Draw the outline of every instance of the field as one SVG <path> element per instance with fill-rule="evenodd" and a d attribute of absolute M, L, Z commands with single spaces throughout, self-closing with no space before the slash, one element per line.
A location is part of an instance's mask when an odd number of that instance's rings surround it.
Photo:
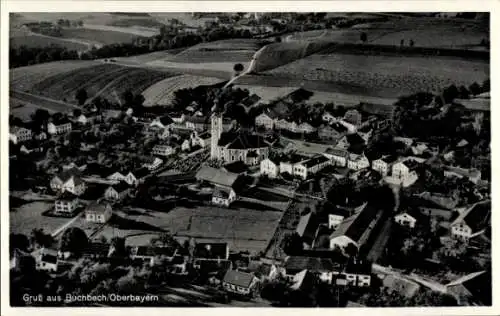
<path fill-rule="evenodd" d="M 197 240 L 228 242 L 232 250 L 248 250 L 257 252 L 264 249 L 272 236 L 280 218 L 282 212 L 261 211 L 246 209 L 229 209 L 210 207 L 192 208 L 177 207 L 169 212 L 165 213 L 135 209 L 127 214 L 122 211 L 116 213 L 120 216 L 130 221 L 140 222 L 151 227 L 150 231 L 145 229 L 141 235 L 136 231 L 130 232 L 124 235 L 125 231 L 118 232 L 119 227 L 109 227 L 97 234 L 96 238 L 102 235 L 106 236 L 111 233 L 132 237 L 127 238 L 127 243 L 139 244 L 148 243 L 153 233 L 153 228 L 167 230 L 178 237 L 193 237 Z"/>
<path fill-rule="evenodd" d="M 125 57 L 116 57 L 115 59 L 120 63 L 124 63 L 137 65 L 144 64 L 158 60 L 168 59 L 174 56 L 178 53 L 184 49 L 173 49 L 171 50 L 159 51 L 140 55 Z"/>
<path fill-rule="evenodd" d="M 267 74 L 281 78 L 289 78 L 316 81 L 333 82 L 341 86 L 346 90 L 351 90 L 362 95 L 376 96 L 393 98 L 398 96 L 421 91 L 435 91 L 451 84 L 468 86 L 475 81 L 480 82 L 489 77 L 489 66 L 487 62 L 446 58 L 405 57 L 395 56 L 373 56 L 342 54 L 319 55 L 315 54 L 267 72 Z"/>
<path fill-rule="evenodd" d="M 154 29 L 136 26 L 130 27 L 124 27 L 114 26 L 102 24 L 97 24 L 85 23 L 84 25 L 85 29 L 99 30 L 123 33 L 136 36 L 151 37 L 159 34 L 159 29 Z"/>
<path fill-rule="evenodd" d="M 144 105 L 150 106 L 153 105 L 169 105 L 173 98 L 174 92 L 180 89 L 193 88 L 202 85 L 213 85 L 221 82 L 222 80 L 217 78 L 186 75 L 181 75 L 179 76 L 171 77 L 158 82 L 154 84 L 142 92 L 145 99 Z"/>
<path fill-rule="evenodd" d="M 9 71 L 10 83 L 10 89 L 24 91 L 28 91 L 32 89 L 34 85 L 43 80 L 55 75 L 64 73 L 98 64 L 93 61 L 58 61 L 54 62 L 46 63 L 22 67 L 12 69 Z"/>
<path fill-rule="evenodd" d="M 250 94 L 254 94 L 258 95 L 261 99 L 259 101 L 260 103 L 267 104 L 271 102 L 285 97 L 297 89 L 299 87 L 271 87 L 267 86 L 249 85 L 235 85 L 234 89 L 237 88 L 245 89 L 249 90 Z"/>
<path fill-rule="evenodd" d="M 30 48 L 43 47 L 51 46 L 53 45 L 68 48 L 66 49 L 80 51 L 87 50 L 88 46 L 82 43 L 78 43 L 73 41 L 69 41 L 52 37 L 41 36 L 37 35 L 26 35 L 22 36 L 17 36 L 9 38 L 10 47 L 14 48 L 18 48 L 21 46 L 26 46 Z"/>
<path fill-rule="evenodd" d="M 39 202 L 33 202 L 22 205 L 18 208 L 14 209 L 9 212 L 10 227 L 10 231 L 14 233 L 21 233 L 29 236 L 33 228 L 43 228 L 46 233 L 51 233 L 69 220 L 68 218 L 52 217 L 43 216 L 42 213 L 49 209 L 53 206 L 53 203 Z"/>
<path fill-rule="evenodd" d="M 89 98 L 98 95 L 102 95 L 105 97 L 115 97 L 115 91 L 118 96 L 127 89 L 131 89 L 133 93 L 140 93 L 145 89 L 154 83 L 171 75 L 167 73 L 153 70 L 127 67 L 111 64 L 97 64 L 58 73 L 56 72 L 49 76 L 44 76 L 36 82 L 32 81 L 29 86 L 24 86 L 23 90 L 33 94 L 39 95 L 57 100 L 67 100 L 67 102 L 74 102 L 74 97 L 78 89 L 83 88 L 87 91 Z M 12 89 L 16 89 L 18 85 L 14 85 Z M 22 67 L 28 69 L 29 72 L 29 67 Z"/>
<path fill-rule="evenodd" d="M 112 31 L 90 29 L 86 28 L 65 28 L 61 30 L 63 37 L 68 38 L 83 39 L 83 40 L 101 43 L 105 45 L 109 44 L 120 43 L 130 43 L 139 36 L 128 33 Z"/>
<path fill-rule="evenodd" d="M 164 24 L 151 17 L 136 17 L 132 18 L 132 17 L 125 18 L 121 17 L 123 18 L 109 22 L 108 25 L 112 26 L 125 27 L 131 27 L 136 26 L 150 28 L 159 28 L 164 25 Z"/>

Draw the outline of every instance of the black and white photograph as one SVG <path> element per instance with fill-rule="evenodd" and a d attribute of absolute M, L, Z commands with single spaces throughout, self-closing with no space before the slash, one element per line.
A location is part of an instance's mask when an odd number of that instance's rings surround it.
<path fill-rule="evenodd" d="M 258 308 L 493 307 L 492 264 L 490 66 L 490 12 L 383 12 L 390 7 L 380 7 L 378 12 L 336 12 L 311 8 L 310 12 L 279 10 L 272 12 L 142 12 L 139 2 L 134 11 L 72 12 L 29 12 L 8 12 L 8 83 L 8 135 L 2 134 L 6 150 L 3 176 L 9 178 L 1 199 L 8 199 L 8 209 L 2 209 L 2 220 L 8 229 L 8 278 L 9 296 L 1 296 L 10 307 L 235 307 Z"/>

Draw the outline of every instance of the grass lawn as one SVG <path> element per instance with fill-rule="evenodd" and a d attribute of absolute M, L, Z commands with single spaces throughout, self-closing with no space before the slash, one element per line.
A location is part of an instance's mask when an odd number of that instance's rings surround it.
<path fill-rule="evenodd" d="M 46 233 L 50 233 L 71 219 L 59 217 L 52 217 L 41 215 L 53 206 L 53 203 L 39 202 L 34 202 L 32 203 L 28 203 L 23 205 L 18 208 L 11 209 L 9 213 L 10 219 L 10 232 L 15 233 L 21 233 L 29 236 L 31 232 L 34 228 L 43 228 Z"/>
<path fill-rule="evenodd" d="M 18 48 L 21 46 L 26 46 L 30 48 L 43 47 L 51 46 L 53 45 L 67 48 L 67 49 L 80 51 L 87 50 L 87 45 L 82 44 L 74 42 L 65 41 L 60 39 L 40 36 L 36 35 L 24 35 L 9 38 L 10 47 L 14 48 Z"/>

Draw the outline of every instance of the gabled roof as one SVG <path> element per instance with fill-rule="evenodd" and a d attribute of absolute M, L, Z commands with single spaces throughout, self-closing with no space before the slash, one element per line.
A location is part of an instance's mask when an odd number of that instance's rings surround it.
<path fill-rule="evenodd" d="M 227 172 L 223 170 L 207 166 L 203 166 L 196 174 L 196 179 L 205 181 L 213 183 L 217 185 L 232 187 L 238 177 L 238 174 Z"/>
<path fill-rule="evenodd" d="M 346 138 L 350 145 L 351 144 L 360 144 L 365 143 L 365 140 L 357 133 L 353 133 L 355 134 L 350 134 L 346 135 Z"/>
<path fill-rule="evenodd" d="M 223 279 L 223 282 L 246 288 L 250 286 L 255 277 L 252 273 L 248 273 L 240 271 L 234 270 L 228 270 L 225 275 Z"/>
<path fill-rule="evenodd" d="M 196 243 L 194 251 L 194 257 L 198 259 L 224 259 L 228 258 L 229 252 L 227 243 Z"/>
<path fill-rule="evenodd" d="M 452 224 L 453 225 L 463 222 L 467 225 L 472 229 L 473 233 L 478 232 L 487 227 L 489 223 L 491 215 L 491 200 L 480 202 L 474 204 L 461 214 Z"/>
<path fill-rule="evenodd" d="M 312 167 L 323 163 L 329 161 L 329 159 L 322 155 L 318 155 L 316 156 L 301 163 L 308 168 L 310 168 Z"/>
<path fill-rule="evenodd" d="M 379 160 L 380 160 L 386 163 L 386 164 L 390 164 L 398 160 L 398 156 L 396 155 L 387 155 L 385 156 L 384 156 L 378 159 Z"/>
<path fill-rule="evenodd" d="M 351 216 L 343 220 L 336 230 L 330 235 L 330 239 L 342 236 L 347 236 L 352 240 L 357 243 L 370 224 L 377 214 L 377 210 L 365 204 L 363 208 L 358 212 Z"/>
<path fill-rule="evenodd" d="M 72 193 L 68 191 L 64 191 L 62 194 L 57 197 L 57 200 L 66 201 L 72 201 L 78 197 Z"/>
<path fill-rule="evenodd" d="M 88 205 L 86 212 L 89 212 L 101 214 L 105 213 L 107 210 L 111 208 L 109 204 L 104 202 L 105 203 L 101 203 L 97 201 L 95 201 Z"/>
<path fill-rule="evenodd" d="M 220 138 L 218 142 L 218 146 L 222 146 L 226 147 L 230 149 L 242 149 L 259 148 L 268 147 L 267 141 L 265 142 L 264 138 L 258 135 L 250 134 L 242 132 L 233 132 L 229 131 L 231 132 L 226 132 L 222 133 Z"/>
<path fill-rule="evenodd" d="M 407 214 L 413 218 L 418 221 L 418 220 L 423 218 L 424 216 L 420 211 L 415 208 L 411 207 L 397 214 L 398 215 Z"/>
<path fill-rule="evenodd" d="M 67 117 L 63 117 L 57 120 L 53 120 L 52 123 L 56 126 L 58 126 L 66 124 L 71 124 L 71 122 Z"/>
<path fill-rule="evenodd" d="M 232 173 L 239 174 L 243 172 L 248 171 L 248 167 L 244 162 L 240 161 L 234 161 L 236 162 L 229 163 L 223 166 L 223 168 L 227 171 Z"/>
<path fill-rule="evenodd" d="M 129 189 L 131 187 L 124 181 L 120 181 L 119 183 L 111 185 L 110 187 L 111 187 L 118 193 L 124 192 L 124 191 Z"/>
<path fill-rule="evenodd" d="M 139 246 L 136 248 L 135 255 L 138 256 L 150 257 L 159 256 L 164 256 L 171 257 L 175 255 L 176 249 L 175 247 L 159 247 L 143 246 Z"/>
<path fill-rule="evenodd" d="M 306 269 L 312 271 L 312 272 L 331 271 L 337 270 L 337 266 L 331 259 L 327 258 L 312 257 L 300 256 L 291 256 L 286 259 L 284 266 L 285 269 L 291 271 L 301 271 Z"/>
<path fill-rule="evenodd" d="M 73 168 L 71 169 L 65 170 L 59 173 L 56 177 L 58 177 L 61 181 L 65 183 L 73 177 L 78 178 L 81 174 L 80 170 L 76 169 L 78 168 Z"/>
<path fill-rule="evenodd" d="M 296 231 L 299 235 L 301 237 L 307 242 L 309 243 L 313 241 L 315 237 L 319 224 L 319 220 L 317 214 L 312 212 L 310 212 L 307 214 L 302 216 L 297 226 Z"/>

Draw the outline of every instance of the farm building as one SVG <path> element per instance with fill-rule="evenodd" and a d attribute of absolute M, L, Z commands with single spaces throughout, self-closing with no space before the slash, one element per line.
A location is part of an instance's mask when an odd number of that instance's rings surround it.
<path fill-rule="evenodd" d="M 296 229 L 296 233 L 301 237 L 305 248 L 311 248 L 316 236 L 316 233 L 320 224 L 318 216 L 315 212 L 311 211 L 300 218 L 299 222 Z"/>
<path fill-rule="evenodd" d="M 50 272 L 57 272 L 59 266 L 58 257 L 58 253 L 55 249 L 42 248 L 39 253 L 38 257 L 36 259 L 36 268 L 39 270 Z"/>
<path fill-rule="evenodd" d="M 293 167 L 293 175 L 301 177 L 302 179 L 306 179 L 310 176 L 318 172 L 325 167 L 330 164 L 330 160 L 323 155 L 317 155 L 307 160 L 296 163 Z"/>
<path fill-rule="evenodd" d="M 110 204 L 104 202 L 104 203 L 98 201 L 96 202 L 92 202 L 92 203 L 88 205 L 87 209 L 85 211 L 85 220 L 88 222 L 105 224 L 111 217 L 112 215 L 112 209 L 110 205 Z"/>
<path fill-rule="evenodd" d="M 213 261 L 217 262 L 228 261 L 229 257 L 229 247 L 227 243 L 196 243 L 193 254 L 194 260 L 194 266 L 200 268 L 201 264 L 205 261 Z"/>
<path fill-rule="evenodd" d="M 9 130 L 9 139 L 15 144 L 26 141 L 32 139 L 32 132 L 31 130 L 24 127 L 12 126 Z"/>
<path fill-rule="evenodd" d="M 423 214 L 419 211 L 414 208 L 411 208 L 407 210 L 398 214 L 394 217 L 395 222 L 402 226 L 410 228 L 415 228 L 416 224 L 424 218 Z"/>
<path fill-rule="evenodd" d="M 334 148 L 330 148 L 325 152 L 325 156 L 332 160 L 332 164 L 336 166 L 345 167 L 347 164 L 349 154 L 347 151 L 340 149 Z"/>
<path fill-rule="evenodd" d="M 312 257 L 302 256 L 291 256 L 286 258 L 283 266 L 285 275 L 290 278 L 304 270 L 308 270 L 309 271 L 318 277 L 320 281 L 330 284 L 334 283 L 333 282 L 334 276 L 338 275 L 341 271 L 341 266 L 333 261 L 329 258 Z"/>
<path fill-rule="evenodd" d="M 216 205 L 229 207 L 230 204 L 237 199 L 237 196 L 235 192 L 231 187 L 231 189 L 216 187 L 212 195 L 212 203 Z"/>
<path fill-rule="evenodd" d="M 490 225 L 491 215 L 491 200 L 483 201 L 474 204 L 460 214 L 450 226 L 451 230 L 451 234 L 453 238 L 462 240 L 467 241 L 472 237 L 480 233 L 486 229 Z"/>
<path fill-rule="evenodd" d="M 59 192 L 63 192 L 67 191 L 79 196 L 85 192 L 86 186 L 80 177 L 80 171 L 76 169 L 70 169 L 72 170 L 67 170 L 60 173 L 53 178 L 50 183 L 52 190 Z"/>
<path fill-rule="evenodd" d="M 222 281 L 222 285 L 224 289 L 228 292 L 241 295 L 249 296 L 253 295 L 255 291 L 259 281 L 253 273 L 249 273 L 235 270 L 228 270 L 225 275 Z"/>
<path fill-rule="evenodd" d="M 360 155 L 359 155 L 351 153 L 350 152 L 349 157 L 347 164 L 347 167 L 352 170 L 359 170 L 370 167 L 370 162 L 364 154 Z"/>
<path fill-rule="evenodd" d="M 104 194 L 104 198 L 108 200 L 115 201 L 123 200 L 130 192 L 130 188 L 128 183 L 122 181 L 117 184 L 109 186 L 106 190 Z"/>
<path fill-rule="evenodd" d="M 163 260 L 172 261 L 177 253 L 177 249 L 174 247 L 163 247 L 141 246 L 137 246 L 132 248 L 131 253 L 131 258 L 134 260 L 141 260 L 148 263 L 151 267 L 155 265 Z"/>
<path fill-rule="evenodd" d="M 260 162 L 260 173 L 269 177 L 270 178 L 277 178 L 280 173 L 280 167 L 279 169 L 280 164 L 278 160 L 273 158 L 266 158 Z"/>
<path fill-rule="evenodd" d="M 165 156 L 166 157 L 174 154 L 176 151 L 175 147 L 171 145 L 167 144 L 163 145 L 156 145 L 154 146 L 152 151 L 153 155 Z"/>
<path fill-rule="evenodd" d="M 77 207 L 78 205 L 78 197 L 72 193 L 68 191 L 66 191 L 56 198 L 54 212 L 56 214 L 72 214 Z"/>
<path fill-rule="evenodd" d="M 62 119 L 52 121 L 47 124 L 47 130 L 49 134 L 56 135 L 67 133 L 71 131 L 72 129 L 72 125 L 70 120 L 66 118 L 60 118 Z"/>
<path fill-rule="evenodd" d="M 330 125 L 321 125 L 318 129 L 318 137 L 323 140 L 338 140 L 343 137 L 346 133 L 347 132 L 347 128 L 343 125 L 339 123 L 334 123 Z"/>
<path fill-rule="evenodd" d="M 355 259 L 349 260 L 341 276 L 337 281 L 337 285 L 349 285 L 359 287 L 369 287 L 371 283 L 371 263 L 366 261 L 362 261 Z"/>

